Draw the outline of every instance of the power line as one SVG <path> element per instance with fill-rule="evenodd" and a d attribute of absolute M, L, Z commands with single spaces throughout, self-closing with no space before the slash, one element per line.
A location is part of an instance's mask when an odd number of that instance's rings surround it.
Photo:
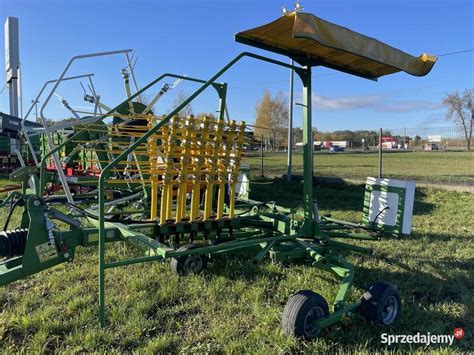
<path fill-rule="evenodd" d="M 463 53 L 470 52 L 474 51 L 474 49 L 465 49 L 467 50 L 463 50 L 454 52 L 445 53 L 437 55 L 437 57 L 447 56 L 457 54 Z"/>

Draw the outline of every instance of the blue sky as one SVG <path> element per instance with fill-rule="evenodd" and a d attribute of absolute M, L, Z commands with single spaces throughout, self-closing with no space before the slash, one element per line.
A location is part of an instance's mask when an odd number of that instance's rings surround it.
<path fill-rule="evenodd" d="M 8 15 L 18 17 L 20 22 L 20 55 L 22 64 L 24 111 L 45 81 L 58 76 L 70 57 L 79 54 L 129 48 L 135 49 L 138 58 L 136 72 L 139 84 L 143 86 L 164 72 L 171 72 L 203 78 L 208 78 L 241 51 L 250 50 L 286 61 L 285 57 L 265 52 L 234 42 L 233 37 L 236 32 L 258 26 L 273 20 L 281 15 L 281 6 L 293 8 L 293 1 L 217 0 L 189 1 L 55 0 L 0 0 L 0 18 L 3 22 Z M 440 104 L 442 97 L 449 92 L 473 87 L 474 52 L 441 57 L 430 74 L 421 78 L 402 73 L 381 78 L 377 83 L 320 67 L 314 68 L 313 94 L 314 100 L 313 125 L 320 130 L 420 127 L 447 126 L 443 118 L 445 111 Z M 304 10 L 330 21 L 375 38 L 417 56 L 424 52 L 436 55 L 474 48 L 473 38 L 474 6 L 472 0 L 418 1 L 303 1 Z M 247 58 L 221 79 L 229 83 L 228 107 L 233 118 L 250 122 L 254 120 L 255 104 L 266 88 L 273 92 L 288 91 L 289 71 Z M 109 57 L 96 60 L 88 60 L 73 66 L 70 75 L 95 72 L 94 82 L 105 103 L 112 107 L 126 98 L 119 70 L 126 66 L 122 57 Z M 61 86 L 57 92 L 77 107 L 87 106 L 82 100 L 82 90 L 78 82 L 71 82 Z M 182 84 L 159 102 L 156 113 L 167 112 L 179 90 L 189 94 L 196 86 L 192 84 Z M 216 110 L 217 102 L 214 92 L 210 91 L 193 104 L 194 113 Z M 58 118 L 68 114 L 55 99 L 45 110 L 47 117 Z M 0 96 L 0 110 L 8 112 L 8 97 L 6 90 Z M 296 106 L 295 113 L 296 126 L 301 123 L 300 111 Z M 300 84 L 295 81 L 296 101 L 300 98 Z"/>

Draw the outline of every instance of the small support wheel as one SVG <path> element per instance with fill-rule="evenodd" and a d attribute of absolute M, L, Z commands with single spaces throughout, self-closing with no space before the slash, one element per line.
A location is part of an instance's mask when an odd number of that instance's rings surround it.
<path fill-rule="evenodd" d="M 178 275 L 194 275 L 199 274 L 202 270 L 206 268 L 208 261 L 208 257 L 205 255 L 189 255 L 176 258 L 173 257 L 170 264 L 172 272 Z M 199 246 L 195 244 L 186 244 L 177 249 L 177 251 L 186 251 L 199 248 Z"/>
<path fill-rule="evenodd" d="M 368 287 L 367 291 L 363 294 L 359 311 L 364 318 L 374 323 L 385 326 L 392 325 L 397 319 L 401 311 L 401 304 L 399 291 L 395 286 L 387 282 L 379 281 L 373 283 Z"/>
<path fill-rule="evenodd" d="M 329 315 L 329 309 L 327 301 L 319 294 L 309 290 L 301 290 L 289 298 L 285 306 L 282 316 L 282 326 L 284 334 L 290 336 L 294 336 L 299 338 L 310 339 L 318 336 L 321 330 L 322 329 L 315 324 L 316 321 L 324 318 Z"/>

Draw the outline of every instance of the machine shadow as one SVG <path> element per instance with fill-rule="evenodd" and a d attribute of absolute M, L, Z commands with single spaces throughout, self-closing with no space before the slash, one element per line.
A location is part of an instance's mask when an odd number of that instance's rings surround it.
<path fill-rule="evenodd" d="M 458 302 L 462 301 L 462 291 L 474 291 L 474 259 L 468 260 L 448 260 L 444 259 L 438 260 L 414 257 L 409 259 L 414 262 L 414 267 L 397 259 L 383 256 L 372 255 L 368 258 L 386 263 L 403 270 L 395 272 L 387 270 L 391 268 L 385 268 L 376 270 L 364 267 L 363 263 L 356 266 L 356 274 L 354 285 L 364 290 L 372 281 L 381 280 L 387 280 L 397 285 L 400 291 L 405 298 L 405 302 L 415 303 L 419 302 L 432 303 L 443 302 L 447 301 Z M 423 269 L 436 270 L 436 273 L 422 271 Z M 362 255 L 362 259 L 367 258 Z"/>
<path fill-rule="evenodd" d="M 357 211 L 362 211 L 364 199 L 364 185 L 352 184 L 338 178 L 314 178 L 313 182 L 315 199 L 318 201 L 318 205 L 324 210 L 331 209 Z M 291 182 L 288 182 L 286 176 L 269 179 L 259 179 L 256 181 L 251 180 L 251 187 L 250 198 L 261 201 L 273 201 L 282 207 L 291 208 L 302 208 L 302 198 L 294 198 L 303 195 L 303 177 L 298 175 L 294 175 Z M 252 188 L 253 185 L 259 188 Z"/>
<path fill-rule="evenodd" d="M 469 244 L 473 242 L 472 236 L 464 235 L 444 234 L 428 233 L 426 234 L 417 232 L 413 232 L 409 235 L 403 235 L 396 238 L 403 240 L 419 241 L 424 240 L 435 243 L 440 241 L 447 242 L 454 239 L 463 243 Z"/>
<path fill-rule="evenodd" d="M 361 256 L 360 259 L 370 258 L 390 264 L 402 270 L 392 271 L 387 267 L 377 269 L 364 267 L 363 261 L 355 267 L 356 275 L 353 285 L 361 290 L 367 289 L 368 285 L 377 280 L 385 280 L 396 285 L 400 292 L 402 303 L 402 313 L 397 322 L 390 328 L 381 327 L 368 323 L 360 316 L 353 317 L 351 321 L 351 327 L 356 326 L 367 327 L 368 331 L 362 331 L 354 338 L 338 337 L 334 339 L 345 345 L 363 344 L 371 343 L 376 349 L 387 348 L 380 341 L 381 333 L 396 334 L 413 334 L 419 333 L 444 334 L 451 335 L 455 327 L 471 329 L 474 324 L 474 317 L 468 315 L 469 311 L 464 315 L 454 312 L 449 308 L 456 307 L 468 310 L 469 306 L 468 299 L 474 291 L 474 259 L 464 260 L 437 260 L 413 257 L 414 265 L 411 266 L 397 258 L 371 256 Z M 396 349 L 413 349 L 407 344 L 399 344 Z M 470 346 L 465 342 L 459 342 L 456 346 L 463 348 Z M 437 235 L 432 238 L 444 239 L 449 236 Z M 322 336 L 332 336 L 327 330 Z M 437 270 L 432 273 L 428 270 Z"/>
<path fill-rule="evenodd" d="M 249 282 L 254 281 L 262 277 L 267 277 L 276 280 L 283 278 L 284 275 L 283 270 L 277 268 L 270 270 L 267 268 L 262 268 L 257 265 L 256 267 L 249 263 L 249 257 L 250 253 L 248 251 L 244 252 L 237 252 L 230 254 L 223 254 L 212 259 L 207 269 L 207 276 L 212 277 L 222 277 L 234 281 L 239 280 Z M 304 264 L 301 260 L 297 262 Z M 258 253 L 257 249 L 254 254 Z M 264 260 L 263 263 L 268 262 Z"/>
<path fill-rule="evenodd" d="M 329 210 L 363 212 L 364 200 L 365 184 L 348 182 L 341 178 L 314 177 L 313 181 L 314 191 L 314 196 L 322 210 Z M 297 208 L 302 207 L 302 200 L 294 197 L 303 195 L 303 177 L 300 175 L 293 175 L 292 182 L 288 182 L 286 176 L 269 179 L 260 178 L 256 180 L 251 180 L 251 185 L 250 198 L 259 201 L 273 201 L 279 205 L 288 208 Z M 431 213 L 435 208 L 434 204 L 427 202 L 427 193 L 422 189 L 416 187 L 413 215 L 425 215 Z M 251 186 L 258 186 L 258 189 Z"/>
<path fill-rule="evenodd" d="M 474 290 L 474 258 L 466 260 L 430 259 L 414 255 L 405 257 L 410 263 L 397 258 L 374 254 L 370 255 L 358 255 L 355 264 L 355 276 L 353 286 L 361 293 L 374 281 L 385 280 L 396 285 L 400 292 L 402 301 L 403 312 L 396 324 L 388 328 L 377 326 L 369 323 L 359 315 L 349 318 L 343 327 L 361 329 L 350 337 L 342 337 L 331 332 L 330 328 L 323 330 L 322 337 L 328 341 L 336 341 L 340 344 L 349 346 L 370 344 L 373 349 L 389 349 L 379 341 L 382 333 L 395 334 L 417 334 L 415 333 L 452 334 L 454 327 L 471 328 L 474 324 L 472 317 L 464 317 L 445 311 L 446 304 L 460 304 L 468 308 L 466 301 Z M 285 265 L 273 268 L 265 268 L 235 267 L 245 265 L 246 257 L 238 255 L 218 260 L 210 266 L 207 277 L 221 276 L 233 280 L 253 281 L 263 277 L 272 278 L 275 291 L 280 281 L 284 283 L 285 275 Z M 337 283 L 339 281 L 329 273 L 321 272 L 317 277 L 329 282 Z M 453 236 L 441 234 L 429 234 L 429 238 L 440 240 L 448 240 Z M 383 262 L 393 267 L 373 268 L 365 265 L 373 262 L 378 263 Z M 303 265 L 308 264 L 303 260 L 295 260 L 292 264 Z M 400 344 L 396 349 L 409 349 L 409 345 Z M 341 252 L 341 255 L 347 256 L 348 252 Z M 440 329 L 440 319 L 444 328 Z M 414 238 L 422 238 L 416 234 Z M 463 348 L 463 344 L 459 343 L 459 347 Z M 460 235 L 456 238 L 465 238 Z M 465 237 L 467 242 L 469 238 Z"/>

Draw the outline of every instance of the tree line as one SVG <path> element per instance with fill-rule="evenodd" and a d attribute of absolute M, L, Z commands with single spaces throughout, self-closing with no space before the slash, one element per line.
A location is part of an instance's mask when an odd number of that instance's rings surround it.
<path fill-rule="evenodd" d="M 287 139 L 288 119 L 288 111 L 287 100 L 283 93 L 279 92 L 274 96 L 267 90 L 265 90 L 261 99 L 257 101 L 255 109 L 255 126 L 253 130 L 253 138 L 257 141 L 264 140 L 264 144 L 280 148 L 286 148 L 288 145 Z M 465 89 L 461 95 L 458 91 L 446 95 L 442 100 L 442 104 L 446 107 L 447 111 L 445 116 L 446 120 L 452 121 L 464 137 L 467 146 L 467 150 L 471 150 L 471 145 L 474 128 L 473 107 L 474 89 Z M 352 147 L 361 147 L 365 145 L 377 145 L 379 133 L 378 130 L 339 130 L 331 132 L 321 132 L 313 127 L 313 141 L 346 141 L 351 142 Z M 422 145 L 425 141 L 419 134 L 412 137 L 401 135 L 394 135 L 389 131 L 383 131 L 383 137 L 392 137 L 399 142 L 408 143 L 415 146 Z M 293 128 L 292 132 L 294 138 L 294 142 L 301 142 L 303 133 L 301 128 Z"/>
<path fill-rule="evenodd" d="M 266 89 L 261 98 L 255 103 L 255 122 L 252 132 L 248 135 L 250 140 L 254 140 L 253 144 L 258 142 L 274 149 L 287 148 L 288 124 L 288 100 L 281 91 L 273 95 Z M 468 150 L 471 150 L 472 138 L 474 129 L 473 106 L 474 89 L 465 89 L 462 94 L 457 91 L 446 95 L 441 102 L 448 109 L 444 118 L 453 122 L 464 137 Z M 331 132 L 320 132 L 313 126 L 313 141 L 350 141 L 352 147 L 361 147 L 365 145 L 377 145 L 379 134 L 378 130 L 338 130 Z M 413 146 L 422 145 L 425 141 L 419 134 L 412 137 L 401 135 L 396 135 L 389 131 L 383 131 L 383 137 L 393 137 L 399 142 L 406 142 Z M 294 142 L 302 142 L 302 128 L 297 127 L 292 130 Z M 187 96 L 180 91 L 173 106 L 177 107 Z M 192 108 L 189 103 L 180 113 L 185 116 L 192 113 Z M 199 115 L 210 115 L 214 117 L 213 113 Z"/>

